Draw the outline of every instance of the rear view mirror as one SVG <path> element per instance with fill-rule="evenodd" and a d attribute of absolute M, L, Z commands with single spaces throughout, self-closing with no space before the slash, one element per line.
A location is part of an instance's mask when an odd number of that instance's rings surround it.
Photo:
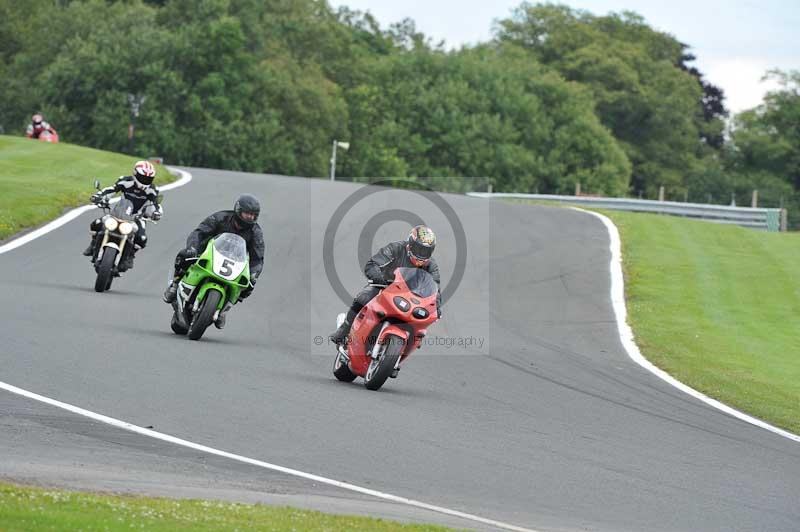
<path fill-rule="evenodd" d="M 96 190 L 100 190 L 100 184 L 99 180 L 95 179 L 94 182 L 94 186 Z"/>

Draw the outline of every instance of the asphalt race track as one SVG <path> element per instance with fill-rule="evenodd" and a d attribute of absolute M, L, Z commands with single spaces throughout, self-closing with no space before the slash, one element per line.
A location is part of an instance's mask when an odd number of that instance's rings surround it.
<path fill-rule="evenodd" d="M 323 260 L 334 261 L 345 289 L 354 293 L 364 282 L 357 264 L 357 244 L 367 216 L 388 209 L 407 209 L 422 218 L 439 232 L 438 256 L 445 283 L 457 270 L 457 233 L 434 204 L 411 192 L 384 190 L 357 204 L 343 219 L 336 234 L 335 257 L 323 257 L 321 241 L 334 211 L 358 187 L 348 183 L 191 169 L 193 182 L 166 194 L 164 221 L 148 229 L 150 244 L 137 258 L 135 267 L 103 295 L 93 292 L 94 272 L 81 252 L 87 244 L 90 213 L 26 245 L 1 255 L 0 381 L 92 411 L 215 448 L 361 486 L 537 530 L 758 531 L 800 531 L 800 445 L 719 412 L 667 385 L 629 360 L 619 341 L 609 296 L 608 235 L 599 219 L 567 209 L 500 203 L 447 195 L 467 236 L 463 279 L 445 305 L 444 318 L 430 332 L 444 343 L 424 347 L 379 393 L 336 381 L 330 372 L 334 351 L 315 338 L 327 336 L 344 306 L 330 284 Z M 481 529 L 485 525 L 397 504 L 187 449 L 122 430 L 0 390 L 0 477 L 35 483 L 102 490 L 268 502 Z M 253 297 L 231 311 L 225 331 L 210 329 L 199 343 L 171 334 L 168 308 L 160 299 L 172 260 L 188 233 L 209 212 L 230 207 L 239 192 L 253 192 L 263 201 L 261 223 L 267 238 L 267 262 Z M 371 247 L 402 237 L 408 225 L 395 221 L 380 226 Z"/>

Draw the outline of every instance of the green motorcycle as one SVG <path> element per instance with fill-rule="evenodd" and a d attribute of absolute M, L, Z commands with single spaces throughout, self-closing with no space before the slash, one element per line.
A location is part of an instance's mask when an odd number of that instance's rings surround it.
<path fill-rule="evenodd" d="M 209 241 L 202 255 L 185 260 L 192 262 L 179 283 L 176 300 L 172 304 L 174 311 L 171 322 L 173 332 L 180 335 L 186 335 L 193 340 L 200 339 L 208 327 L 215 322 L 222 310 L 238 301 L 241 291 L 251 286 L 250 282 L 249 259 L 245 240 L 241 236 L 231 233 L 223 233 Z"/>

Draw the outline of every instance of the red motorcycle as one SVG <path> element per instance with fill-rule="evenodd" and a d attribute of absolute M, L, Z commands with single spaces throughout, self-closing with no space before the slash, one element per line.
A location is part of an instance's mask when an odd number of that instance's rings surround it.
<path fill-rule="evenodd" d="M 384 289 L 356 315 L 345 348 L 338 346 L 333 368 L 334 375 L 339 381 L 351 382 L 357 377 L 363 377 L 367 389 L 378 390 L 388 378 L 395 378 L 402 364 L 420 345 L 427 332 L 427 328 L 438 319 L 437 306 L 438 286 L 431 275 L 424 270 L 416 268 L 397 268 L 393 282 L 387 285 L 372 284 Z M 339 314 L 337 327 L 343 322 L 345 315 Z"/>
<path fill-rule="evenodd" d="M 43 142 L 54 143 L 59 143 L 59 136 L 55 130 L 50 131 L 46 130 L 39 135 L 38 140 Z"/>

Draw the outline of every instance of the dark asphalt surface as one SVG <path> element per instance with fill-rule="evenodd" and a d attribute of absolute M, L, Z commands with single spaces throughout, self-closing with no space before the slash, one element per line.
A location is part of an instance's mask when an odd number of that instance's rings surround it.
<path fill-rule="evenodd" d="M 445 317 L 430 332 L 444 344 L 425 346 L 381 392 L 368 392 L 359 381 L 343 385 L 331 376 L 332 349 L 315 345 L 314 337 L 327 335 L 344 306 L 329 285 L 323 262 L 322 237 L 333 212 L 356 187 L 351 184 L 193 169 L 193 183 L 166 194 L 164 221 L 149 228 L 150 246 L 138 256 L 136 266 L 103 295 L 93 292 L 94 271 L 80 252 L 87 245 L 89 214 L 1 257 L 0 380 L 45 396 L 218 449 L 513 524 L 547 530 L 667 531 L 800 530 L 800 445 L 716 411 L 674 389 L 630 361 L 619 343 L 609 296 L 607 232 L 598 219 L 572 210 L 502 203 L 447 195 L 467 234 L 467 258 L 463 281 L 445 307 Z M 183 496 L 269 502 L 481 528 L 464 521 L 397 505 L 148 439 L 0 391 L 0 477 L 50 485 Z M 190 230 L 209 212 L 229 207 L 239 192 L 252 192 L 263 200 L 262 224 L 268 241 L 267 264 L 252 298 L 232 310 L 226 330 L 210 329 L 200 343 L 173 336 L 169 328 L 170 309 L 159 300 L 172 259 Z M 452 277 L 455 265 L 454 233 L 436 207 L 412 192 L 384 191 L 358 204 L 341 222 L 334 259 L 344 286 L 354 293 L 363 283 L 355 249 L 365 219 L 387 208 L 415 211 L 440 234 L 437 253 L 445 281 Z M 378 229 L 374 247 L 403 234 L 407 226 L 395 221 Z"/>

